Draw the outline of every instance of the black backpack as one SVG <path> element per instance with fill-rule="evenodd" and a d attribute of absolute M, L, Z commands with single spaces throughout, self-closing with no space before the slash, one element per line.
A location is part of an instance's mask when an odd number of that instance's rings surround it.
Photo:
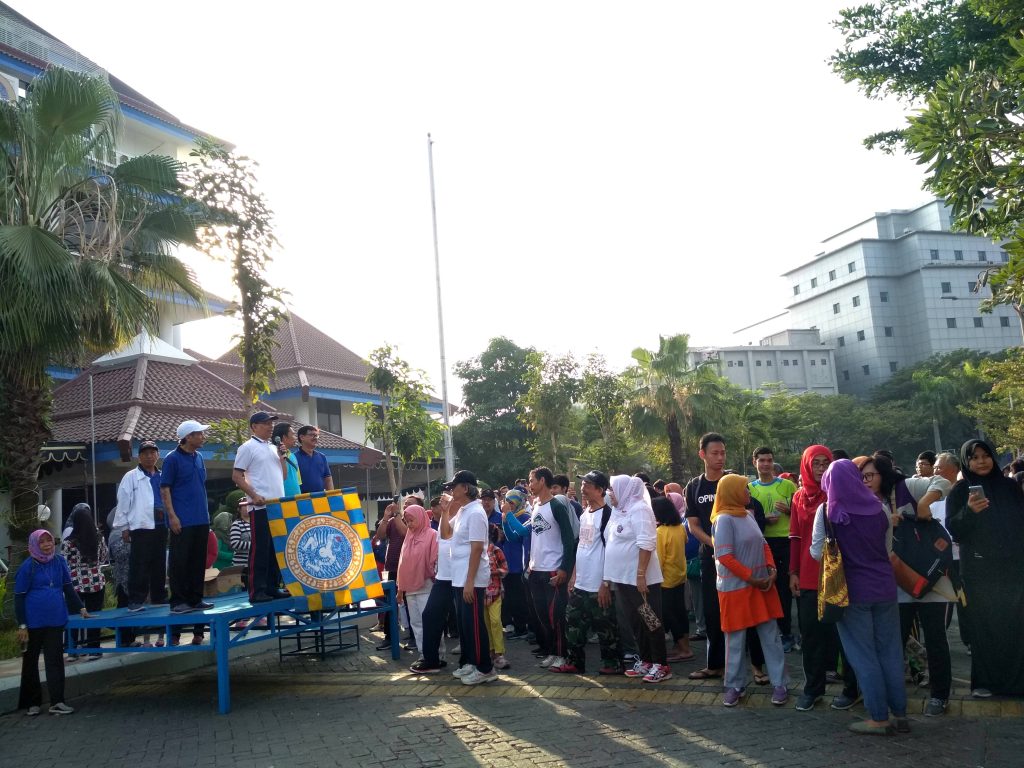
<path fill-rule="evenodd" d="M 937 520 L 911 520 L 904 517 L 893 530 L 893 546 L 892 561 L 897 582 L 900 588 L 917 600 L 926 595 L 942 577 L 949 574 L 953 565 L 953 546 L 951 538 L 943 525 Z"/>

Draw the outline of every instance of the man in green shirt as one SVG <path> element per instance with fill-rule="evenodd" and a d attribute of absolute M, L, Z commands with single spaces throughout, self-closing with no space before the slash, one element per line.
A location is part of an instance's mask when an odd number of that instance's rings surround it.
<path fill-rule="evenodd" d="M 778 622 L 785 652 L 790 652 L 795 644 L 792 632 L 792 594 L 790 590 L 788 574 L 790 551 L 789 535 L 790 531 L 790 503 L 797 489 L 794 483 L 776 476 L 773 450 L 766 446 L 754 450 L 752 461 L 759 477 L 748 485 L 750 494 L 761 503 L 767 522 L 764 535 L 772 552 L 778 574 L 776 585 L 783 608 L 783 616 Z"/>

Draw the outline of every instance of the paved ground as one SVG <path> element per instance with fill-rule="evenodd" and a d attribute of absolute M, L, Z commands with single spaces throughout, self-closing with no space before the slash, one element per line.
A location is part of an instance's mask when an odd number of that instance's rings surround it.
<path fill-rule="evenodd" d="M 449 675 L 415 676 L 371 647 L 378 637 L 364 631 L 363 649 L 327 659 L 290 659 L 280 663 L 275 652 L 258 653 L 232 663 L 233 713 L 217 715 L 213 668 L 177 675 L 98 683 L 99 692 L 70 702 L 79 710 L 72 717 L 28 719 L 19 713 L 0 718 L 0 761 L 19 768 L 97 766 L 243 766 L 247 768 L 344 765 L 365 768 L 404 766 L 606 766 L 620 763 L 632 766 L 881 766 L 1019 766 L 1024 764 L 1024 718 L 1020 701 L 973 702 L 964 698 L 967 657 L 958 643 L 953 647 L 957 697 L 950 716 L 936 719 L 914 717 L 911 735 L 886 738 L 853 736 L 844 727 L 863 712 L 842 713 L 822 707 L 808 714 L 769 706 L 766 690 L 753 688 L 742 708 L 723 709 L 717 684 L 687 681 L 684 674 L 698 664 L 678 665 L 678 678 L 656 687 L 624 678 L 566 677 L 539 670 L 523 642 L 509 644 L 513 668 L 498 682 L 474 688 L 463 686 Z M 798 654 L 788 656 L 794 679 L 800 680 Z M 909 692 L 919 708 L 926 694 L 915 688 Z"/>

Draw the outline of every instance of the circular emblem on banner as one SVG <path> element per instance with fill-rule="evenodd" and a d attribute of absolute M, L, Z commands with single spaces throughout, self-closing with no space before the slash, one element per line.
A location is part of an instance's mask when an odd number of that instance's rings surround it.
<path fill-rule="evenodd" d="M 330 592 L 345 588 L 361 573 L 363 564 L 363 544 L 359 536 L 349 524 L 330 515 L 312 515 L 302 519 L 288 535 L 285 550 L 285 561 L 295 578 L 304 585 L 319 592 Z"/>

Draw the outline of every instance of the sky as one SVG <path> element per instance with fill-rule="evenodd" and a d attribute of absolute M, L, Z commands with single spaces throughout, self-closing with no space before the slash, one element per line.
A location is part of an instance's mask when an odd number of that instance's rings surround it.
<path fill-rule="evenodd" d="M 779 275 L 819 253 L 821 240 L 882 210 L 916 207 L 930 199 L 914 160 L 865 150 L 864 136 L 903 124 L 905 104 L 869 100 L 830 71 L 826 59 L 841 41 L 830 22 L 853 1 L 795 0 L 786 3 L 578 2 L 488 2 L 288 3 L 178 0 L 174 4 L 8 0 L 9 4 L 185 122 L 228 141 L 260 163 L 260 186 L 272 206 L 281 247 L 269 274 L 288 293 L 290 308 L 361 356 L 387 342 L 440 387 L 440 367 L 426 134 L 433 134 L 438 230 L 450 399 L 460 400 L 452 364 L 478 355 L 496 335 L 555 354 L 601 352 L 616 369 L 627 365 L 634 347 L 657 348 L 659 334 L 690 333 L 692 346 L 745 344 L 759 336 L 733 332 L 784 310 L 792 290 Z M 215 356 L 230 348 L 231 325 L 215 318 L 185 327 L 184 345 Z M 231 296 L 230 276 L 222 266 L 199 264 L 204 288 Z"/>

